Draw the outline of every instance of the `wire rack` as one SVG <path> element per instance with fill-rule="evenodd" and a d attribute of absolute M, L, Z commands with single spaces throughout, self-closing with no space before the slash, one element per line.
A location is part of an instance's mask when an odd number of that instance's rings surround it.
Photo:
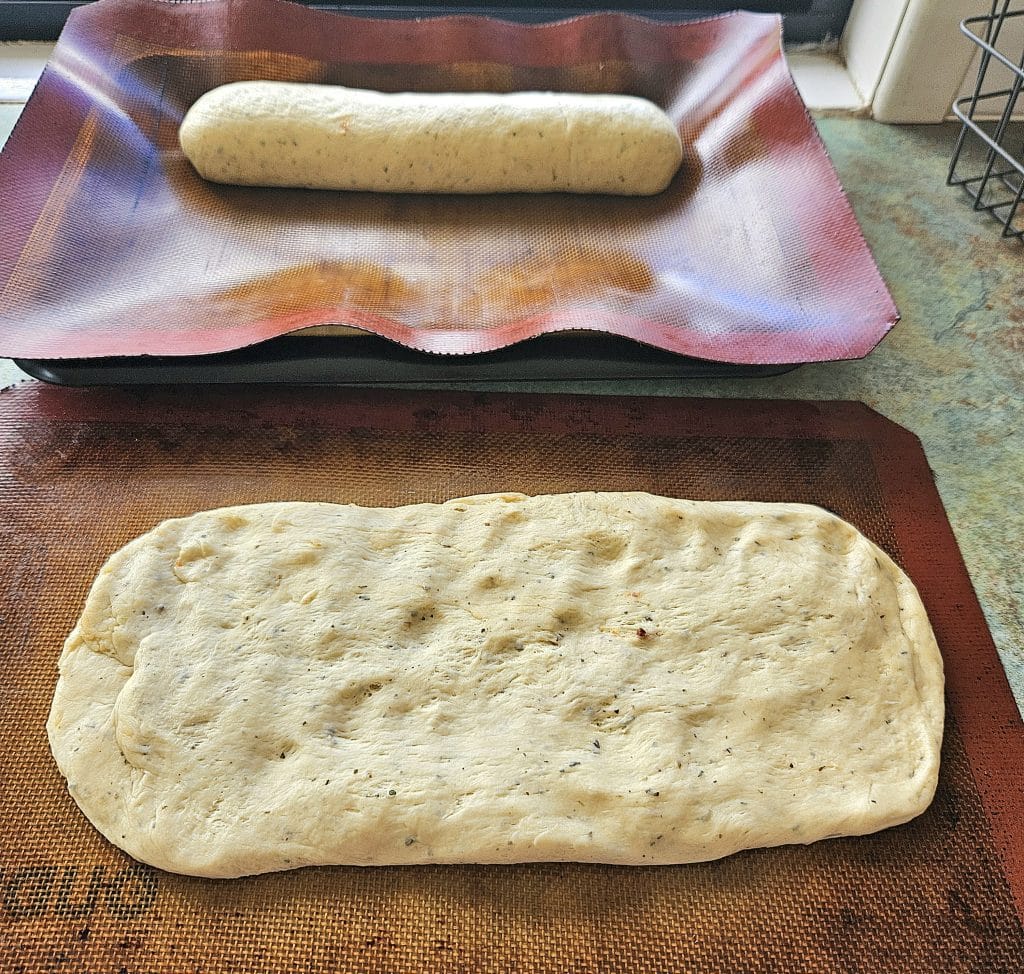
<path fill-rule="evenodd" d="M 954 149 L 947 180 L 948 184 L 962 186 L 973 200 L 975 209 L 989 213 L 1002 225 L 1002 236 L 1024 242 L 1024 208 L 1021 204 L 1024 193 L 1024 127 L 1013 119 L 1024 84 L 1024 50 L 1016 58 L 1006 50 L 1008 35 L 1020 35 L 1008 24 L 1024 16 L 1024 6 L 1007 0 L 993 0 L 990 14 L 964 20 L 960 28 L 980 49 L 977 78 L 973 93 L 956 101 L 952 109 L 963 124 Z"/>

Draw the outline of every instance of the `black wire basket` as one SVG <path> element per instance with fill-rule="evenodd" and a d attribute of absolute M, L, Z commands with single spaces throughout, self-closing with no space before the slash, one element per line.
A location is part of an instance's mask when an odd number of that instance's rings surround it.
<path fill-rule="evenodd" d="M 980 49 L 977 78 L 973 93 L 955 101 L 953 111 L 963 124 L 954 149 L 947 180 L 948 184 L 962 186 L 973 200 L 975 209 L 990 213 L 1002 227 L 1002 236 L 1024 242 L 1024 208 L 1021 204 L 1024 193 L 1024 125 L 1014 121 L 1014 114 L 1024 86 L 1024 51 L 1017 56 L 1007 52 L 1004 28 L 1011 20 L 1024 17 L 1024 6 L 1012 4 L 1010 0 L 993 0 L 990 14 L 964 20 L 960 28 Z"/>

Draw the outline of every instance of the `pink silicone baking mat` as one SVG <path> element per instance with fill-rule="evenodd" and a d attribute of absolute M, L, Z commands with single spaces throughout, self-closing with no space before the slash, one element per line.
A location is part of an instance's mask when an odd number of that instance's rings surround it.
<path fill-rule="evenodd" d="M 860 357 L 869 352 L 899 317 L 785 63 L 778 16 L 738 13 L 690 23 L 664 24 L 618 14 L 595 14 L 537 27 L 475 17 L 383 21 L 345 17 L 275 0 L 104 0 L 75 10 L 0 160 L 0 355 L 28 358 L 205 354 L 239 348 L 311 325 L 352 325 L 422 351 L 455 354 L 489 351 L 549 332 L 578 329 L 612 333 L 686 356 L 740 364 L 781 364 Z M 683 166 L 666 192 L 650 198 L 517 194 L 458 197 L 226 187 L 203 182 L 181 153 L 176 132 L 187 108 L 204 91 L 229 81 L 257 78 L 340 84 L 385 90 L 551 90 L 628 93 L 652 99 L 677 123 L 686 150 Z"/>

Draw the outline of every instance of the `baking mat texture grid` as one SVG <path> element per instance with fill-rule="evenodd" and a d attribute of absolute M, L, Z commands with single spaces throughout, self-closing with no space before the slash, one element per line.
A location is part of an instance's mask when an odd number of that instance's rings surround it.
<path fill-rule="evenodd" d="M 185 403 L 173 389 L 139 394 L 27 386 L 0 395 L 0 477 L 3 664 L 0 834 L 0 971 L 375 971 L 766 972 L 1019 972 L 1024 954 L 1020 835 L 1023 735 L 1010 694 L 939 504 L 923 454 L 912 437 L 858 405 L 782 404 L 768 417 L 760 404 L 401 395 L 385 403 L 369 395 L 322 392 L 202 392 Z M 916 821 L 872 836 L 750 852 L 695 866 L 631 868 L 561 863 L 519 866 L 306 869 L 233 882 L 177 877 L 134 863 L 99 837 L 71 801 L 50 756 L 44 730 L 61 642 L 75 622 L 91 580 L 109 553 L 164 518 L 226 504 L 291 499 L 390 505 L 496 490 L 553 491 L 635 488 L 684 497 L 816 502 L 851 520 L 904 565 L 922 592 L 947 662 L 949 708 L 940 784 L 934 805 Z"/>
<path fill-rule="evenodd" d="M 538 27 L 465 16 L 412 21 L 347 18 L 276 0 L 213 0 L 199 4 L 139 0 L 100 0 L 75 11 L 0 160 L 0 355 L 27 359 L 200 354 L 236 349 L 306 327 L 337 324 L 363 329 L 423 352 L 465 354 L 498 349 L 548 332 L 581 329 L 611 333 L 687 356 L 740 364 L 783 364 L 864 356 L 897 321 L 897 312 L 785 63 L 778 16 L 740 13 L 690 23 L 665 24 L 617 14 L 594 14 Z M 185 111 L 200 94 L 220 84 L 245 78 L 330 83 L 393 91 L 552 90 L 635 94 L 660 104 L 679 127 L 686 154 L 678 175 L 664 194 L 642 198 L 531 194 L 452 196 L 322 192 L 221 186 L 203 181 L 183 156 L 176 135 Z"/>

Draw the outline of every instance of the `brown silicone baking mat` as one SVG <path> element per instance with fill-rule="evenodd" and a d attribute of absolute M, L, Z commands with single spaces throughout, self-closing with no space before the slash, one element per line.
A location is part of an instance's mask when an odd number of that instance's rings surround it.
<path fill-rule="evenodd" d="M 743 972 L 1019 972 L 1024 954 L 1024 833 L 1021 804 L 1024 731 L 917 438 L 859 404 L 759 402 L 278 390 L 122 391 L 60 389 L 34 383 L 0 394 L 0 527 L 2 598 L 0 870 L 0 968 L 4 971 L 146 972 L 223 971 L 324 972 L 508 971 Z M 934 805 L 916 821 L 872 836 L 750 852 L 695 866 L 630 868 L 572 864 L 473 867 L 319 868 L 233 881 L 187 879 L 135 864 L 99 837 L 71 801 L 50 756 L 44 729 L 61 642 L 75 621 L 92 578 L 108 554 L 161 519 L 223 504 L 297 498 L 388 505 L 496 490 L 540 492 L 576 489 L 642 489 L 682 497 L 815 502 L 849 519 L 900 561 L 919 587 L 946 659 L 949 707 L 941 778 Z"/>
<path fill-rule="evenodd" d="M 865 356 L 897 321 L 897 312 L 785 63 L 778 16 L 741 13 L 676 25 L 605 13 L 532 27 L 473 16 L 384 21 L 341 16 L 275 0 L 101 0 L 75 10 L 0 159 L 0 355 L 24 359 L 207 354 L 240 348 L 306 327 L 333 324 L 357 327 L 416 350 L 453 355 L 493 351 L 552 331 L 579 330 L 613 334 L 683 356 L 746 365 L 791 364 Z M 684 164 L 666 192 L 649 198 L 510 194 L 466 197 L 257 189 L 208 184 L 197 175 L 180 150 L 176 133 L 187 108 L 203 91 L 230 81 L 255 78 L 341 84 L 394 91 L 543 90 L 628 93 L 653 99 L 677 122 L 685 147 Z"/>

